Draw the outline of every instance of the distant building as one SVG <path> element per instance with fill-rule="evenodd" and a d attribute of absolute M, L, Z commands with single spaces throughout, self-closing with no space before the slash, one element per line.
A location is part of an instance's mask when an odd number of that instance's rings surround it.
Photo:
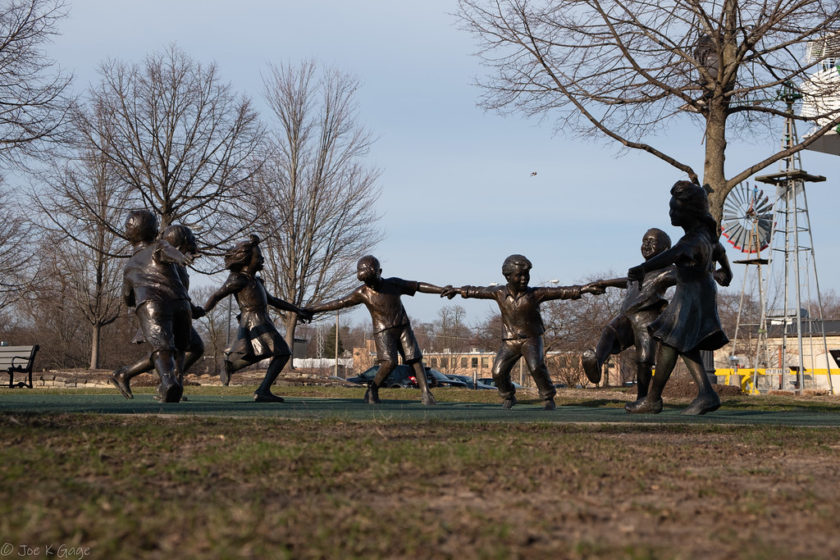
<path fill-rule="evenodd" d="M 825 320 L 822 324 L 825 331 L 825 347 L 819 322 L 803 319 L 802 324 L 803 350 L 802 360 L 805 371 L 805 388 L 829 388 L 828 369 L 831 368 L 831 379 L 836 391 L 840 391 L 840 366 L 837 360 L 840 356 L 840 320 Z M 799 349 L 795 324 L 787 325 L 786 347 L 784 353 L 787 357 L 786 363 L 782 363 L 782 349 L 784 329 L 784 324 L 772 324 L 768 326 L 767 339 L 767 361 L 758 363 L 758 367 L 775 376 L 772 382 L 779 389 L 791 389 L 793 386 L 782 386 L 781 376 L 783 371 L 792 384 L 795 380 L 793 376 L 799 363 Z M 731 343 L 714 352 L 715 365 L 719 379 L 724 372 L 728 373 L 735 369 L 752 368 L 755 364 L 755 356 L 758 337 L 756 331 L 749 332 L 749 339 L 738 339 L 738 351 L 734 353 L 735 360 L 729 360 L 733 353 Z M 735 383 L 735 379 L 730 379 L 730 383 Z M 828 347 L 828 355 L 824 350 Z"/>

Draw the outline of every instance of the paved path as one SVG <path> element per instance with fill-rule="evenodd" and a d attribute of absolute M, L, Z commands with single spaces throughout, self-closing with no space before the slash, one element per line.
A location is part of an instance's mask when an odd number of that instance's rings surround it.
<path fill-rule="evenodd" d="M 821 427 L 840 427 L 840 405 L 785 411 L 761 411 L 724 407 L 713 413 L 699 417 L 688 417 L 681 414 L 682 406 L 667 407 L 660 415 L 631 415 L 616 406 L 604 406 L 595 401 L 589 404 L 561 405 L 554 411 L 543 411 L 537 404 L 519 404 L 511 410 L 502 410 L 498 404 L 443 402 L 427 408 L 415 400 L 388 400 L 377 406 L 366 405 L 358 399 L 287 398 L 285 404 L 253 403 L 248 396 L 190 396 L 188 401 L 175 404 L 159 404 L 148 394 L 138 394 L 134 400 L 127 400 L 118 395 L 84 394 L 45 394 L 21 390 L 0 393 L 0 413 L 11 415 L 25 413 L 58 414 L 70 413 L 123 414 L 200 415 L 253 417 L 264 416 L 295 419 L 389 420 L 487 422 L 556 422 L 660 424 L 680 423 L 695 424 L 766 425 Z"/>

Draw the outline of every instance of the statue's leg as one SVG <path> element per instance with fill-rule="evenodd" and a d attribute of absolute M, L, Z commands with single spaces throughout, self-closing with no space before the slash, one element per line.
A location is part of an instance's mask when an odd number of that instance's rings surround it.
<path fill-rule="evenodd" d="M 645 361 L 640 361 L 636 363 L 637 371 L 637 399 L 639 400 L 643 399 L 647 396 L 652 378 L 652 370 L 653 366 L 651 362 Z"/>
<path fill-rule="evenodd" d="M 223 369 L 220 373 L 220 380 L 223 386 L 228 386 L 233 373 L 247 367 L 252 365 L 258 361 L 260 361 L 251 355 L 246 355 L 237 351 L 225 353 L 225 358 L 223 362 Z"/>
<path fill-rule="evenodd" d="M 109 380 L 120 392 L 126 399 L 133 399 L 133 394 L 130 387 L 130 379 L 140 374 L 154 370 L 155 368 L 152 358 L 149 356 L 128 367 L 123 366 L 114 371 L 110 377 Z"/>
<path fill-rule="evenodd" d="M 254 402 L 284 402 L 283 398 L 272 393 L 270 389 L 273 384 L 276 380 L 283 368 L 290 358 L 290 354 L 283 353 L 272 357 L 263 380 L 261 384 L 255 392 L 254 397 Z"/>
<path fill-rule="evenodd" d="M 420 390 L 421 388 L 422 401 L 424 405 L 435 405 L 436 402 L 430 390 L 428 381 L 422 361 L 417 361 L 410 364 L 414 371 Z"/>
<path fill-rule="evenodd" d="M 542 337 L 534 337 L 525 342 L 522 348 L 522 355 L 538 388 L 540 397 L 543 401 L 543 408 L 546 410 L 554 410 L 556 406 L 554 399 L 556 391 L 544 360 L 543 343 Z"/>
<path fill-rule="evenodd" d="M 591 383 L 597 384 L 601 381 L 603 364 L 605 363 L 611 353 L 612 348 L 615 346 L 617 337 L 616 332 L 612 325 L 608 324 L 602 331 L 598 342 L 594 350 L 590 349 L 583 352 L 581 359 L 584 372 Z"/>
<path fill-rule="evenodd" d="M 505 340 L 502 347 L 495 357 L 492 369 L 492 375 L 500 396 L 503 400 L 503 408 L 510 409 L 516 404 L 515 389 L 510 378 L 510 373 L 514 365 L 521 356 L 520 347 L 521 343 Z"/>
<path fill-rule="evenodd" d="M 232 374 L 237 371 L 251 365 L 256 362 L 252 347 L 249 338 L 249 328 L 240 324 L 237 330 L 237 337 L 225 351 L 222 371 L 220 373 L 220 380 L 223 386 L 228 386 L 230 382 Z"/>
<path fill-rule="evenodd" d="M 369 384 L 364 396 L 364 402 L 370 404 L 379 404 L 380 402 L 378 390 L 397 365 L 396 360 L 385 360 L 379 362 L 379 368 L 377 373 L 373 380 Z"/>
<path fill-rule="evenodd" d="M 158 396 L 160 401 L 165 402 L 179 402 L 182 394 L 182 388 L 178 383 L 175 374 L 175 359 L 173 350 L 157 350 L 152 355 L 152 360 L 160 378 L 160 383 L 158 387 Z"/>
<path fill-rule="evenodd" d="M 164 402 L 180 402 L 183 390 L 177 379 L 175 357 L 176 351 L 173 310 L 167 303 L 155 301 L 148 301 L 138 306 L 136 313 L 145 339 L 154 349 L 151 358 L 160 380 L 157 392 L 158 399 Z"/>
<path fill-rule="evenodd" d="M 700 415 L 717 410 L 720 406 L 720 398 L 712 386 L 706 373 L 702 361 L 701 355 L 699 350 L 693 350 L 683 354 L 683 360 L 687 367 L 698 388 L 698 395 L 682 413 L 688 415 Z"/>
<path fill-rule="evenodd" d="M 642 400 L 647 396 L 652 376 L 652 369 L 656 353 L 657 343 L 652 337 L 647 329 L 648 320 L 643 320 L 634 322 L 634 333 L 636 353 L 636 371 L 637 393 L 637 402 Z"/>
<path fill-rule="evenodd" d="M 174 372 L 176 381 L 181 391 L 180 400 L 187 400 L 183 396 L 183 386 L 186 358 L 186 353 L 190 348 L 192 340 L 192 321 L 190 307 L 188 302 L 182 301 L 180 305 L 174 306 L 172 318 L 172 327 L 175 350 L 173 356 L 175 363 L 175 367 Z"/>
<path fill-rule="evenodd" d="M 184 372 L 190 371 L 190 369 L 203 355 L 205 350 L 203 342 L 199 334 L 193 329 L 191 329 L 189 349 L 188 347 L 184 357 Z"/>
<path fill-rule="evenodd" d="M 183 364 L 181 367 L 179 374 L 179 383 L 184 387 L 184 376 L 190 369 L 202 356 L 204 352 L 204 346 L 200 336 L 194 329 L 190 328 L 190 339 L 188 347 L 183 356 Z M 183 395 L 181 401 L 186 401 L 187 397 Z"/>
<path fill-rule="evenodd" d="M 664 344 L 660 344 L 656 365 L 656 371 L 652 378 L 648 393 L 644 400 L 626 404 L 624 409 L 632 413 L 659 413 L 663 410 L 662 393 L 676 363 L 678 352 L 675 348 L 663 343 Z"/>

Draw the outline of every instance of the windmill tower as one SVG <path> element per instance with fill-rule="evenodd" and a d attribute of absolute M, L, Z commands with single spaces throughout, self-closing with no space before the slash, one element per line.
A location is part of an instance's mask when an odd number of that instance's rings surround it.
<path fill-rule="evenodd" d="M 733 367 L 746 366 L 753 365 L 753 388 L 757 382 L 755 371 L 760 367 L 766 367 L 767 356 L 766 331 L 760 323 L 744 324 L 745 296 L 748 285 L 757 287 L 760 307 L 760 317 L 765 317 L 764 276 L 763 272 L 769 263 L 768 259 L 762 257 L 761 252 L 769 246 L 773 227 L 773 205 L 765 193 L 756 186 L 751 187 L 745 183 L 741 183 L 730 192 L 724 204 L 721 225 L 722 233 L 733 246 L 747 256 L 743 259 L 734 260 L 732 264 L 742 264 L 746 266 L 740 297 L 735 330 L 731 346 L 732 350 L 729 360 Z M 753 352 L 749 339 L 743 357 L 738 357 L 739 335 L 742 326 L 758 328 Z"/>
<path fill-rule="evenodd" d="M 768 303 L 763 304 L 760 331 L 767 332 L 772 328 L 781 330 L 781 344 L 776 362 L 781 378 L 781 388 L 790 388 L 789 366 L 797 371 L 794 386 L 799 393 L 804 389 L 806 364 L 812 369 L 817 367 L 814 359 L 817 352 L 824 353 L 829 389 L 834 393 L 823 322 L 821 297 L 805 187 L 805 183 L 825 181 L 825 177 L 810 174 L 802 169 L 800 153 L 796 152 L 783 159 L 778 173 L 755 177 L 757 181 L 774 186 L 776 191 L 775 218 L 771 235 L 770 276 L 765 294 L 774 287 L 779 297 L 768 310 Z M 798 144 L 798 140 L 792 107 L 803 95 L 787 84 L 780 92 L 779 97 L 788 106 L 781 148 L 786 149 Z M 815 302 L 817 309 L 810 309 Z"/>

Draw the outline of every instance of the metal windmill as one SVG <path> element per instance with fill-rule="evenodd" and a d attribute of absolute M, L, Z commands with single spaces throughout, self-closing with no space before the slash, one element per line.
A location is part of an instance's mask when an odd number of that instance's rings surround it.
<path fill-rule="evenodd" d="M 781 292 L 781 308 L 774 312 L 768 311 L 766 301 L 762 306 L 759 332 L 767 333 L 768 327 L 778 325 L 781 330 L 781 345 L 778 363 L 783 389 L 788 387 L 789 365 L 796 368 L 796 391 L 802 392 L 804 385 L 806 346 L 811 357 L 810 364 L 814 369 L 815 339 L 821 338 L 823 351 L 826 357 L 826 367 L 830 373 L 830 366 L 823 322 L 822 305 L 805 188 L 805 183 L 825 181 L 825 177 L 807 173 L 802 168 L 800 152 L 796 152 L 781 160 L 779 172 L 755 177 L 756 181 L 775 186 L 776 192 L 775 210 L 770 242 L 770 283 Z M 779 93 L 779 98 L 787 105 L 787 114 L 781 148 L 786 149 L 798 144 L 793 108 L 795 102 L 802 98 L 801 93 L 787 84 Z M 797 353 L 790 355 L 789 338 L 795 337 Z M 816 321 L 810 307 L 815 300 L 817 309 Z M 828 378 L 829 388 L 833 394 L 833 383 L 829 373 Z M 756 362 L 762 360 L 757 351 Z M 768 290 L 764 288 L 765 299 Z"/>
<path fill-rule="evenodd" d="M 746 286 L 751 283 L 749 279 L 751 270 L 755 270 L 756 281 L 761 309 L 761 316 L 765 316 L 764 307 L 765 299 L 763 291 L 764 281 L 762 266 L 766 266 L 769 261 L 761 256 L 761 252 L 769 246 L 773 228 L 773 205 L 765 193 L 755 186 L 751 187 L 747 183 L 742 183 L 729 193 L 724 204 L 721 225 L 722 234 L 735 248 L 748 255 L 744 259 L 732 261 L 736 264 L 742 264 L 746 266 L 740 297 L 735 331 L 732 341 L 732 349 L 729 359 L 733 366 L 741 365 L 736 355 L 738 346 L 738 337 L 744 319 Z M 766 357 L 766 330 L 759 328 L 755 348 L 753 368 L 759 368 L 759 356 Z"/>

